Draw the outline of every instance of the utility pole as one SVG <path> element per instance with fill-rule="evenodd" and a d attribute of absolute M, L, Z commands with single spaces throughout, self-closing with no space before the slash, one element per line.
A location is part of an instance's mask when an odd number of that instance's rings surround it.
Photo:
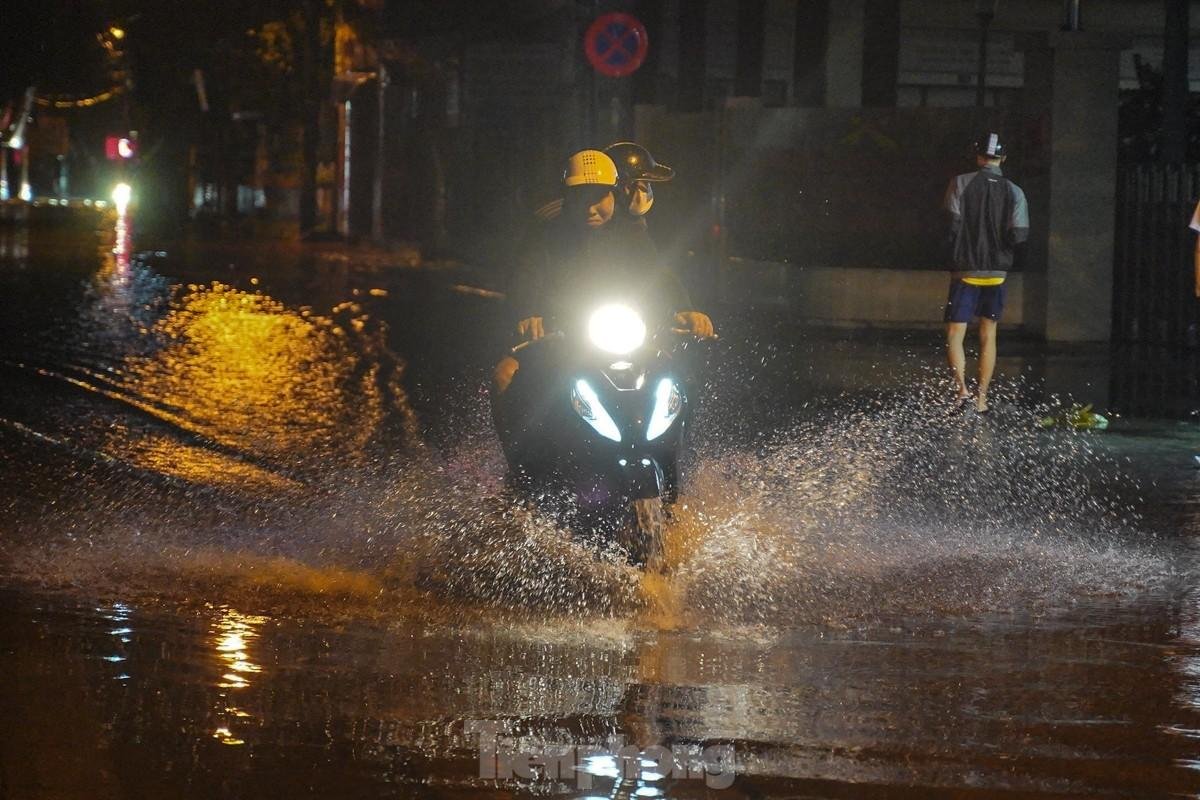
<path fill-rule="evenodd" d="M 299 77 L 303 95 L 301 104 L 302 124 L 301 151 L 301 182 L 299 204 L 301 236 L 310 233 L 324 220 L 318 220 L 317 176 L 321 152 L 319 143 L 323 120 L 328 105 L 333 66 L 332 41 L 324 30 L 329 19 L 325 15 L 326 8 L 323 0 L 305 0 L 300 6 L 300 29 L 296 31 L 299 48 Z"/>

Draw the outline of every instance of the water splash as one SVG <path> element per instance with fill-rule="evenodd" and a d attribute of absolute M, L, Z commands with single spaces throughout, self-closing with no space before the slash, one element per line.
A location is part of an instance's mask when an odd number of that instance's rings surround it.
<path fill-rule="evenodd" d="M 1136 593 L 1172 574 L 1143 532 L 1128 497 L 1109 492 L 1130 482 L 1087 434 L 1039 432 L 1032 423 L 1039 411 L 1012 406 L 990 418 L 946 416 L 937 400 L 915 385 L 871 400 L 832 401 L 754 452 L 716 445 L 697 458 L 667 534 L 667 574 L 649 577 L 626 565 L 618 547 L 598 548 L 558 526 L 554 518 L 504 490 L 502 457 L 487 436 L 467 437 L 464 450 L 374 460 L 372 470 L 329 469 L 320 493 L 209 511 L 197 526 L 184 496 L 156 516 L 128 495 L 112 502 L 109 515 L 96 515 L 74 567 L 94 574 L 98 551 L 120 557 L 106 566 L 110 579 L 161 591 L 174 575 L 237 596 L 244 593 L 276 603 L 315 595 L 356 612 L 388 614 L 415 602 L 427 613 L 452 616 L 463 607 L 501 609 L 522 616 L 631 616 L 652 627 L 690 627 L 716 624 L 853 625 L 913 614 L 965 614 L 1066 603 L 1083 593 Z M 41 560 L 21 552 L 26 574 L 70 574 L 72 567 L 61 551 Z M 140 520 L 132 538 L 129 520 Z"/>
<path fill-rule="evenodd" d="M 587 542 L 505 485 L 503 459 L 487 424 L 487 400 L 469 380 L 455 387 L 456 415 L 473 422 L 440 447 L 426 443 L 404 387 L 406 365 L 388 346 L 387 327 L 354 302 L 337 306 L 326 316 L 217 283 L 172 289 L 135 266 L 99 274 L 85 293 L 85 326 L 67 364 L 38 373 L 63 391 L 82 390 L 84 412 L 56 420 L 60 433 L 20 445 L 34 449 L 58 442 L 77 477 L 71 495 L 55 499 L 0 550 L 0 562 L 18 579 L 120 592 L 227 598 L 238 606 L 328 605 L 334 613 L 439 615 L 452 620 L 464 607 L 528 616 L 632 618 L 653 629 L 719 625 L 850 625 L 906 614 L 965 613 L 1066 602 L 1081 592 L 1135 592 L 1172 574 L 1141 536 L 1135 485 L 1088 435 L 1039 431 L 1033 423 L 1041 414 L 1018 385 L 1000 386 L 994 415 L 951 417 L 930 379 L 905 382 L 886 392 L 863 390 L 776 411 L 774 433 L 746 442 L 745 398 L 720 387 L 751 386 L 752 381 L 721 380 L 690 464 L 690 477 L 668 527 L 666 574 L 647 576 L 627 565 L 620 548 Z M 36 451 L 29 460 L 53 474 L 56 461 Z M 61 476 L 41 473 L 28 481 L 61 486 Z M 80 466 L 79 452 L 102 455 Z M 39 431 L 14 422 L 9 432 Z M 125 353 L 118 360 L 96 342 Z"/>

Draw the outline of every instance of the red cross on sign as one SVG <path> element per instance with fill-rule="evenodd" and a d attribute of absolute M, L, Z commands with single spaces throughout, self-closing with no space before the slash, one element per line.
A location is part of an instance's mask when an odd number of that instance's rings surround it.
<path fill-rule="evenodd" d="M 589 62 L 597 72 L 610 77 L 624 77 L 636 71 L 644 62 L 649 44 L 646 28 L 635 16 L 619 12 L 601 15 L 590 26 L 584 36 L 585 51 Z"/>

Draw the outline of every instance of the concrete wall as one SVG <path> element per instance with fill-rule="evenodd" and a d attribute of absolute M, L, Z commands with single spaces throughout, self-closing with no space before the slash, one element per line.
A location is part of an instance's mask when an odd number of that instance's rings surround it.
<path fill-rule="evenodd" d="M 1030 276 L 1025 314 L 1031 328 L 1049 341 L 1070 342 L 1108 341 L 1111 335 L 1117 144 L 1117 75 L 1120 50 L 1127 39 L 1116 34 L 1064 32 L 1028 37 L 1023 46 L 1026 52 L 1025 106 L 1043 110 L 1047 125 L 1042 134 L 1048 137 L 1049 161 L 1025 183 L 1032 219 L 1030 250 L 1038 271 Z"/>
<path fill-rule="evenodd" d="M 917 327 L 941 325 L 949 282 L 949 273 L 936 271 L 908 271 L 864 268 L 860 269 L 810 267 L 730 258 L 721 274 L 721 298 L 730 305 L 771 304 L 785 305 L 798 319 L 818 324 Z M 1006 326 L 1024 326 L 1024 275 L 1012 272 L 1008 279 L 1008 301 L 1002 323 Z"/>

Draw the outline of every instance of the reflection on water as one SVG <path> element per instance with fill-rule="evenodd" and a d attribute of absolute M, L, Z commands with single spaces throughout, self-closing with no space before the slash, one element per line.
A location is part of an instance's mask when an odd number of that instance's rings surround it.
<path fill-rule="evenodd" d="M 114 602 L 110 606 L 97 609 L 102 618 L 117 626 L 108 631 L 109 635 L 115 639 L 114 652 L 101 657 L 107 662 L 116 665 L 126 664 L 128 657 L 128 647 L 131 643 L 134 631 L 130 624 L 133 609 L 121 602 Z M 123 671 L 113 676 L 115 681 L 128 681 L 131 676 Z"/>
<path fill-rule="evenodd" d="M 383 419 L 385 399 L 372 381 L 376 365 L 363 365 L 345 342 L 345 333 L 307 311 L 296 312 L 267 297 L 216 284 L 210 287 L 191 286 L 152 331 L 162 347 L 152 355 L 131 358 L 121 379 L 127 390 L 176 419 L 179 424 L 217 443 L 246 453 L 265 454 L 292 461 L 343 452 L 368 441 Z"/>
<path fill-rule="evenodd" d="M 0 224 L 0 264 L 11 264 L 19 269 L 25 267 L 29 254 L 29 230 L 26 225 Z"/>
<path fill-rule="evenodd" d="M 114 241 L 112 252 L 116 268 L 121 271 L 128 271 L 132 245 L 132 219 L 125 209 L 120 209 L 118 213 L 114 228 Z"/>
<path fill-rule="evenodd" d="M 111 664 L 87 656 L 112 642 L 110 614 L 8 596 L 0 607 L 0 629 L 10 646 L 0 652 L 0 675 L 16 668 L 37 687 L 54 675 L 55 693 L 27 692 L 28 682 L 0 681 L 0 705 L 15 725 L 33 717 L 84 735 L 84 752 L 113 760 L 104 770 L 123 789 L 105 796 L 218 796 L 233 781 L 240 797 L 428 796 L 431 785 L 453 796 L 699 797 L 731 782 L 730 797 L 949 797 L 966 785 L 978 796 L 1192 796 L 1198 791 L 1200 710 L 1187 698 L 1194 680 L 1176 667 L 1197 656 L 1197 646 L 1162 624 L 1164 608 L 1151 603 L 1118 611 L 1091 604 L 1051 619 L 1017 621 L 1000 616 L 932 625 L 903 623 L 854 632 L 803 632 L 758 636 L 752 631 L 650 634 L 589 626 L 449 625 L 328 624 L 256 617 L 226 607 L 206 610 L 199 619 L 140 609 L 126 663 Z M 0 757 L 10 781 L 23 786 L 32 766 L 57 749 L 18 765 L 3 747 Z M 70 796 L 93 795 L 81 774 Z M 64 709 L 60 696 L 78 698 Z"/>
<path fill-rule="evenodd" d="M 234 610 L 226 608 L 222 610 L 221 616 L 214 626 L 214 646 L 227 671 L 221 677 L 222 682 L 217 685 L 225 689 L 243 689 L 250 685 L 249 676 L 261 672 L 261 667 L 249 659 L 249 645 L 258 637 L 257 628 L 267 621 L 267 617 L 241 614 Z"/>
<path fill-rule="evenodd" d="M 354 302 L 343 302 L 324 315 L 306 307 L 290 307 L 265 294 L 220 283 L 172 285 L 159 269 L 166 252 L 134 253 L 131 218 L 122 215 L 107 223 L 99 238 L 98 261 L 87 280 L 51 273 L 14 289 L 27 295 L 0 329 L 10 329 L 0 362 L 26 382 L 56 382 L 73 409 L 62 414 L 63 402 L 33 409 L 34 418 L 19 420 L 24 426 L 146 471 L 198 484 L 281 492 L 294 491 L 307 473 L 362 464 L 386 428 L 415 442 L 417 424 L 402 384 L 405 365 L 387 346 L 387 326 Z M 27 227 L 2 228 L 0 261 L 23 257 Z M 87 405 L 88 395 L 109 401 Z"/>
<path fill-rule="evenodd" d="M 216 685 L 224 691 L 219 695 L 221 706 L 218 710 L 218 718 L 225 717 L 228 721 L 218 726 L 213 732 L 212 736 L 227 745 L 242 745 L 246 742 L 233 733 L 238 721 L 248 718 L 252 715 L 236 706 L 231 692 L 248 688 L 252 676 L 262 672 L 262 667 L 251 659 L 250 647 L 258 637 L 258 629 L 267 621 L 267 617 L 242 614 L 230 608 L 222 608 L 218 619 L 214 621 L 212 639 L 215 651 L 225 671 Z"/>

